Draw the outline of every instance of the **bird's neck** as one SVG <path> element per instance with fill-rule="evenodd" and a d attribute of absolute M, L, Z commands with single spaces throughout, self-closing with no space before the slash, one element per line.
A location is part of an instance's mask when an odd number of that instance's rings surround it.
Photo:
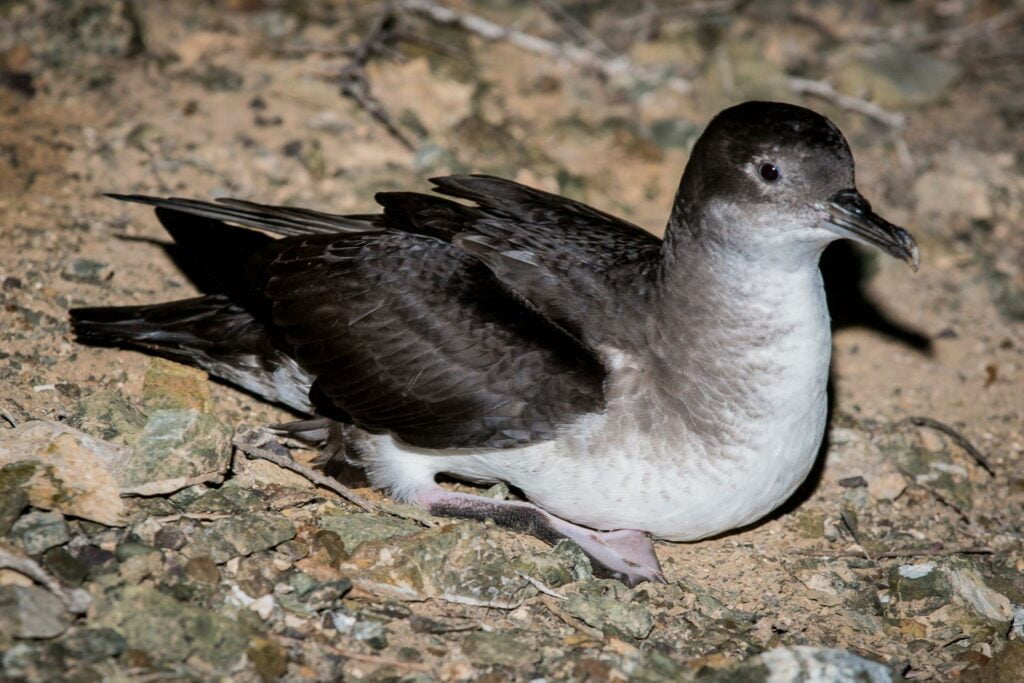
<path fill-rule="evenodd" d="M 752 258 L 696 239 L 690 244 L 676 242 L 658 281 L 656 312 L 648 332 L 650 363 L 657 370 L 651 380 L 657 400 L 673 403 L 690 431 L 727 441 L 744 440 L 740 427 L 781 430 L 785 421 L 801 419 L 824 408 L 831 344 L 830 328 L 821 275 L 814 256 L 799 262 Z"/>

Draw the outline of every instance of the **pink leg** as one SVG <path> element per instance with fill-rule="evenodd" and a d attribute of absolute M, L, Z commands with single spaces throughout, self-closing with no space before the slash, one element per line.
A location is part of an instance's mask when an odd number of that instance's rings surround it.
<path fill-rule="evenodd" d="M 605 578 L 616 578 L 631 586 L 647 581 L 665 582 L 651 542 L 644 532 L 632 530 L 597 531 L 576 525 L 551 515 L 528 502 L 500 501 L 467 494 L 450 492 L 439 487 L 432 487 L 417 496 L 416 502 L 434 515 L 482 520 L 490 519 L 500 526 L 513 530 L 530 534 L 552 544 L 564 538 L 574 541 L 591 559 L 595 575 Z"/>

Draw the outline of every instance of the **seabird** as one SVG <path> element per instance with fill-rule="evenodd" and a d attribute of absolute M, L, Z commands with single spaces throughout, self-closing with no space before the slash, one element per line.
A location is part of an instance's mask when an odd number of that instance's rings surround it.
<path fill-rule="evenodd" d="M 322 444 L 328 454 L 362 465 L 373 485 L 439 515 L 486 519 L 552 541 L 571 538 L 590 556 L 597 572 L 632 583 L 663 578 L 650 538 L 690 542 L 754 522 L 784 502 L 807 476 L 825 432 L 831 333 L 818 257 L 829 243 L 843 237 L 872 245 L 918 269 L 919 251 L 910 233 L 880 218 L 855 188 L 853 154 L 837 126 L 813 111 L 786 103 L 746 102 L 716 115 L 695 144 L 676 195 L 663 239 L 585 204 L 489 175 L 456 175 L 432 179 L 437 194 L 378 192 L 379 214 L 343 215 L 229 199 L 213 202 L 132 195 L 109 196 L 156 207 L 156 215 L 182 250 L 205 266 L 218 291 L 205 296 L 155 305 L 72 309 L 73 328 L 81 342 L 132 347 L 203 368 L 212 375 L 309 417 L 283 427 L 287 434 Z M 527 501 L 503 501 L 446 490 L 435 481 L 440 473 L 477 483 L 508 482 Z"/>

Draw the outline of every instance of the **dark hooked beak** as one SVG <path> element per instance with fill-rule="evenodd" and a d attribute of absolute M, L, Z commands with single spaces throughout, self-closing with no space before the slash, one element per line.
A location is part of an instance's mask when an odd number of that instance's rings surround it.
<path fill-rule="evenodd" d="M 920 262 L 919 250 L 916 242 L 908 231 L 885 220 L 873 212 L 869 203 L 854 189 L 846 189 L 836 193 L 823 207 L 828 213 L 827 224 L 829 229 L 842 237 L 851 239 L 877 247 L 889 254 L 906 262 L 916 273 Z"/>

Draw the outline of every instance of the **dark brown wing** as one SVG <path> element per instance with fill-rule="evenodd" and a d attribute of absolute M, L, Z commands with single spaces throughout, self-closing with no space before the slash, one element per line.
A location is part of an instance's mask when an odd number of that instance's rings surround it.
<path fill-rule="evenodd" d="M 513 298 L 478 260 L 449 243 L 427 236 L 387 230 L 363 235 L 311 235 L 283 239 L 269 267 L 265 295 L 271 300 L 273 322 L 291 346 L 289 353 L 316 379 L 315 388 L 360 426 L 371 431 L 388 432 L 413 445 L 428 448 L 509 447 L 552 438 L 559 426 L 580 415 L 602 409 L 604 369 L 591 352 Z"/>
<path fill-rule="evenodd" d="M 578 202 L 493 176 L 473 175 L 432 178 L 440 193 L 475 202 L 477 206 L 469 206 L 434 196 L 412 193 L 382 193 L 377 196 L 388 218 L 401 227 L 445 238 L 480 259 L 505 286 L 523 298 L 535 309 L 593 349 L 605 344 L 621 348 L 635 347 L 643 342 L 636 334 L 641 322 L 636 318 L 650 292 L 662 241 L 635 225 Z"/>

